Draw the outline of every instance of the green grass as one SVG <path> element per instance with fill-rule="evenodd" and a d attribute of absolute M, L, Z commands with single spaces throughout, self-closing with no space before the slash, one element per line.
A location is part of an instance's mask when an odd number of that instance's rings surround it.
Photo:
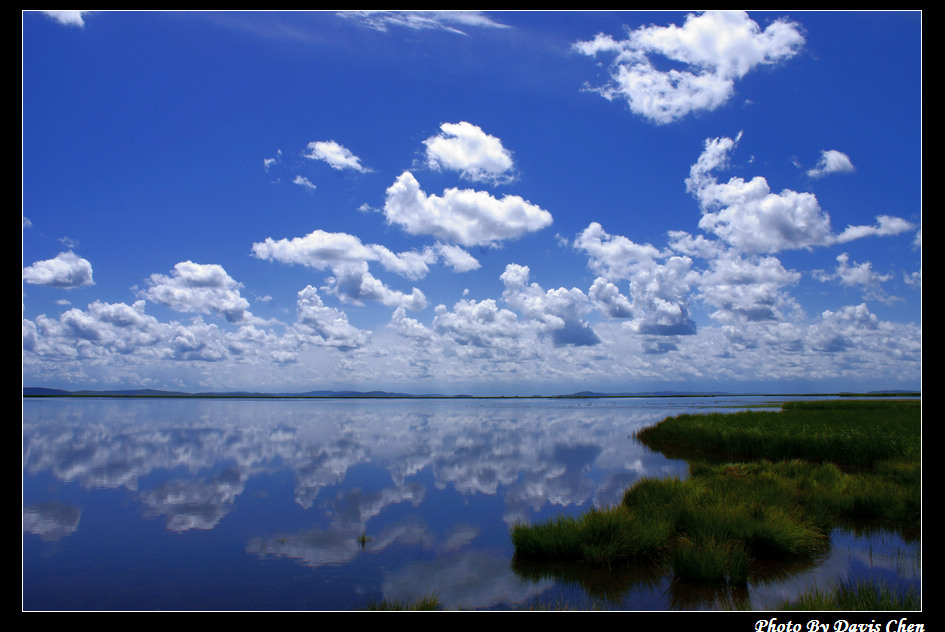
<path fill-rule="evenodd" d="M 917 527 L 921 517 L 921 402 L 856 400 L 788 403 L 780 413 L 754 411 L 730 414 L 686 415 L 668 419 L 637 434 L 639 440 L 656 449 L 674 449 L 715 458 L 692 459 L 688 480 L 643 478 L 627 490 L 620 505 L 593 509 L 578 517 L 560 517 L 533 525 L 517 524 L 510 531 L 517 558 L 525 560 L 563 561 L 601 567 L 655 560 L 669 567 L 675 579 L 692 583 L 745 586 L 759 562 L 813 560 L 827 550 L 831 528 L 844 521 L 870 520 Z"/>
<path fill-rule="evenodd" d="M 623 506 L 590 509 L 581 517 L 564 516 L 532 526 L 519 524 L 512 527 L 511 535 L 517 554 L 526 557 L 573 561 L 587 561 L 594 564 L 605 565 L 656 555 L 669 536 L 670 524 L 660 519 L 653 520 L 641 515 L 633 515 Z"/>
<path fill-rule="evenodd" d="M 729 413 L 688 414 L 666 419 L 658 424 L 638 431 L 634 437 L 654 449 L 684 450 L 694 454 L 716 455 L 743 460 L 763 459 L 776 460 L 799 458 L 810 461 L 835 463 L 839 465 L 870 468 L 878 462 L 897 458 L 918 459 L 920 449 L 921 403 L 917 400 L 829 400 L 786 402 L 781 412 L 749 411 Z"/>

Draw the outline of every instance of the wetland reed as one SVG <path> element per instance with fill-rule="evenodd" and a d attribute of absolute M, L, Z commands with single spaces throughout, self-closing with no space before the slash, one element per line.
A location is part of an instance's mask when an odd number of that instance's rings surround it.
<path fill-rule="evenodd" d="M 637 432 L 634 437 L 652 449 L 674 455 L 684 455 L 691 467 L 687 479 L 642 478 L 626 491 L 620 504 L 592 509 L 579 517 L 560 517 L 537 524 L 516 524 L 509 530 L 517 558 L 607 567 L 655 562 L 671 572 L 675 581 L 745 586 L 767 561 L 814 560 L 828 548 L 831 529 L 848 521 L 879 521 L 892 527 L 917 530 L 921 516 L 921 402 L 917 400 L 835 400 L 816 402 L 787 402 L 780 412 L 752 411 L 726 414 L 680 415 Z"/>

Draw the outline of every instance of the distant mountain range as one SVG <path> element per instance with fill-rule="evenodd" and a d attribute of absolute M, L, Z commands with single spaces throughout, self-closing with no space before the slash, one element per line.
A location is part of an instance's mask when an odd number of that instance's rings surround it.
<path fill-rule="evenodd" d="M 241 398 L 430 398 L 475 398 L 470 395 L 415 394 L 381 391 L 343 391 L 323 390 L 293 393 L 267 393 L 244 391 L 194 393 L 148 389 L 106 390 L 85 390 L 73 391 L 40 387 L 23 387 L 23 397 L 171 397 L 224 398 L 228 397 Z M 627 393 L 582 391 L 577 393 L 552 396 L 533 395 L 520 397 L 542 398 L 547 397 L 578 398 L 631 397 L 709 397 L 742 395 L 747 394 L 716 391 L 658 391 Z M 889 390 L 858 393 L 864 395 L 891 395 L 918 394 L 918 391 L 900 390 Z M 831 393 L 835 395 L 854 394 L 852 393 Z M 750 393 L 756 395 L 765 395 L 765 393 Z M 810 392 L 804 395 L 815 395 Z"/>

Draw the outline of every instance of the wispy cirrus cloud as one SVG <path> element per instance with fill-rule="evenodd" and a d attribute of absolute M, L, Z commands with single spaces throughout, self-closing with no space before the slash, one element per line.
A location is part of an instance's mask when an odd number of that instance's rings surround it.
<path fill-rule="evenodd" d="M 390 27 L 399 27 L 417 30 L 443 30 L 458 34 L 466 35 L 465 28 L 510 28 L 477 11 L 345 11 L 338 14 L 343 17 L 354 21 L 366 27 L 380 31 L 386 31 Z"/>
<path fill-rule="evenodd" d="M 309 179 L 305 177 L 297 174 L 293 180 L 293 183 L 300 186 L 304 189 L 311 191 L 315 191 L 317 187 Z"/>

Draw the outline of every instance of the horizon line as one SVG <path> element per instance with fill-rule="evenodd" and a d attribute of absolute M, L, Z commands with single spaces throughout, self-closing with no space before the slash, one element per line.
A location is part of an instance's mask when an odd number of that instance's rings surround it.
<path fill-rule="evenodd" d="M 499 394 L 485 395 L 428 393 L 418 394 L 377 390 L 367 391 L 326 389 L 306 392 L 282 393 L 273 393 L 246 391 L 222 391 L 192 392 L 155 389 L 83 389 L 72 391 L 66 389 L 45 387 L 23 387 L 23 397 L 112 397 L 139 398 L 203 398 L 340 399 L 527 399 L 667 397 L 770 396 L 782 397 L 803 396 L 895 396 L 917 395 L 921 398 L 921 389 L 877 389 L 866 391 L 794 392 L 786 393 L 766 392 L 751 392 L 662 390 L 609 392 L 581 391 L 548 395 L 534 394 Z"/>

